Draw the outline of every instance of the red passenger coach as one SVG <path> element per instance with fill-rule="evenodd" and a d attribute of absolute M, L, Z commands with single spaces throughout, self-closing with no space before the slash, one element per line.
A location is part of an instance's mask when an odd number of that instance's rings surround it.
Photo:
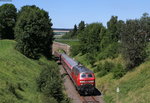
<path fill-rule="evenodd" d="M 72 79 L 73 79 L 71 75 L 72 74 L 71 71 L 72 73 L 72 68 L 77 65 L 79 64 L 71 58 L 69 57 L 65 54 L 61 54 L 61 62 L 63 66 L 66 70 L 70 76 L 71 78 Z"/>
<path fill-rule="evenodd" d="M 60 61 L 62 64 L 64 68 L 65 68 L 69 75 L 75 85 L 77 89 L 80 93 L 81 94 L 93 94 L 95 89 L 95 77 L 93 72 L 82 65 L 80 63 L 78 66 L 78 62 L 74 60 L 65 54 L 60 54 L 59 57 L 60 57 Z"/>

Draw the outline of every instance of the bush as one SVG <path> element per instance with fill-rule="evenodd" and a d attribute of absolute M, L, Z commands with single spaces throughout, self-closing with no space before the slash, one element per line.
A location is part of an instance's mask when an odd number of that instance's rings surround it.
<path fill-rule="evenodd" d="M 102 70 L 103 66 L 103 64 L 101 63 L 99 63 L 94 70 L 95 74 L 96 73 Z"/>
<path fill-rule="evenodd" d="M 126 72 L 125 68 L 120 64 L 119 64 L 115 65 L 115 67 L 113 69 L 113 78 L 118 79 L 124 76 Z"/>
<path fill-rule="evenodd" d="M 80 53 L 80 45 L 73 45 L 71 48 L 71 55 L 74 56 L 75 56 Z"/>
<path fill-rule="evenodd" d="M 108 58 L 113 58 L 117 57 L 120 51 L 119 50 L 120 44 L 117 43 L 113 43 L 111 44 L 107 47 L 101 51 L 97 58 L 99 60 L 100 60 Z"/>
<path fill-rule="evenodd" d="M 105 61 L 102 65 L 102 63 L 98 64 L 98 66 L 97 66 L 95 71 L 98 72 L 99 72 L 98 75 L 100 77 L 104 76 L 110 72 L 112 72 L 112 71 L 115 66 L 112 62 Z"/>
<path fill-rule="evenodd" d="M 49 65 L 47 64 L 42 65 L 44 66 L 43 70 L 40 75 L 41 76 L 37 79 L 37 83 L 40 91 L 44 93 L 44 95 L 46 95 L 48 97 L 53 97 L 59 102 L 63 100 L 64 99 L 62 91 L 62 82 L 61 78 L 59 74 L 59 70 L 57 66 L 53 64 Z"/>
<path fill-rule="evenodd" d="M 95 62 L 96 61 L 95 56 L 96 54 L 87 53 L 86 56 L 86 58 L 87 62 L 93 66 L 93 65 Z"/>
<path fill-rule="evenodd" d="M 126 72 L 124 67 L 120 64 L 115 64 L 111 62 L 106 61 L 103 63 L 99 63 L 94 70 L 95 73 L 98 72 L 98 76 L 101 77 L 106 75 L 111 72 L 113 73 L 113 77 L 114 79 L 118 79 L 124 76 Z"/>

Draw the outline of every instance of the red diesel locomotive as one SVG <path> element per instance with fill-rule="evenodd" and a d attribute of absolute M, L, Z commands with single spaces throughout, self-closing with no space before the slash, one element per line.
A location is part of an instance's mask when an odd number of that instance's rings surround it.
<path fill-rule="evenodd" d="M 74 60 L 65 54 L 60 54 L 62 53 L 55 52 L 54 54 L 57 58 L 59 57 L 61 63 L 68 73 L 71 79 L 76 87 L 80 94 L 86 94 L 84 95 L 94 94 L 95 86 L 95 77 L 93 72 L 77 62 L 77 61 Z"/>

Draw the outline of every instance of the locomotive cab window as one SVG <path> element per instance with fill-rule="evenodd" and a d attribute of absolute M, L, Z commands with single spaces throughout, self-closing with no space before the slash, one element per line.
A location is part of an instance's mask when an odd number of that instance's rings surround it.
<path fill-rule="evenodd" d="M 81 78 L 85 78 L 86 76 L 86 74 L 81 74 Z"/>
<path fill-rule="evenodd" d="M 92 75 L 92 74 L 88 74 L 88 78 L 94 77 Z"/>

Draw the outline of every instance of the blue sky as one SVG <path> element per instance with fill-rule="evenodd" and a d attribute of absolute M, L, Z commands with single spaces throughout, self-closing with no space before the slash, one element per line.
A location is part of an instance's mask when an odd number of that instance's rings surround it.
<path fill-rule="evenodd" d="M 108 21 L 112 15 L 118 16 L 119 19 L 124 20 L 131 19 L 140 18 L 144 12 L 146 12 L 150 14 L 150 0 L 12 0 L 12 2 L 4 2 L 0 0 L 0 5 L 4 4 L 5 3 L 10 3 L 14 4 L 17 8 L 18 9 L 25 5 L 35 5 L 49 12 L 49 15 L 52 20 L 53 26 L 55 28 L 73 28 L 74 24 L 78 24 L 81 20 L 85 21 L 86 23 L 99 22 L 103 23 L 106 27 L 107 20 Z"/>

